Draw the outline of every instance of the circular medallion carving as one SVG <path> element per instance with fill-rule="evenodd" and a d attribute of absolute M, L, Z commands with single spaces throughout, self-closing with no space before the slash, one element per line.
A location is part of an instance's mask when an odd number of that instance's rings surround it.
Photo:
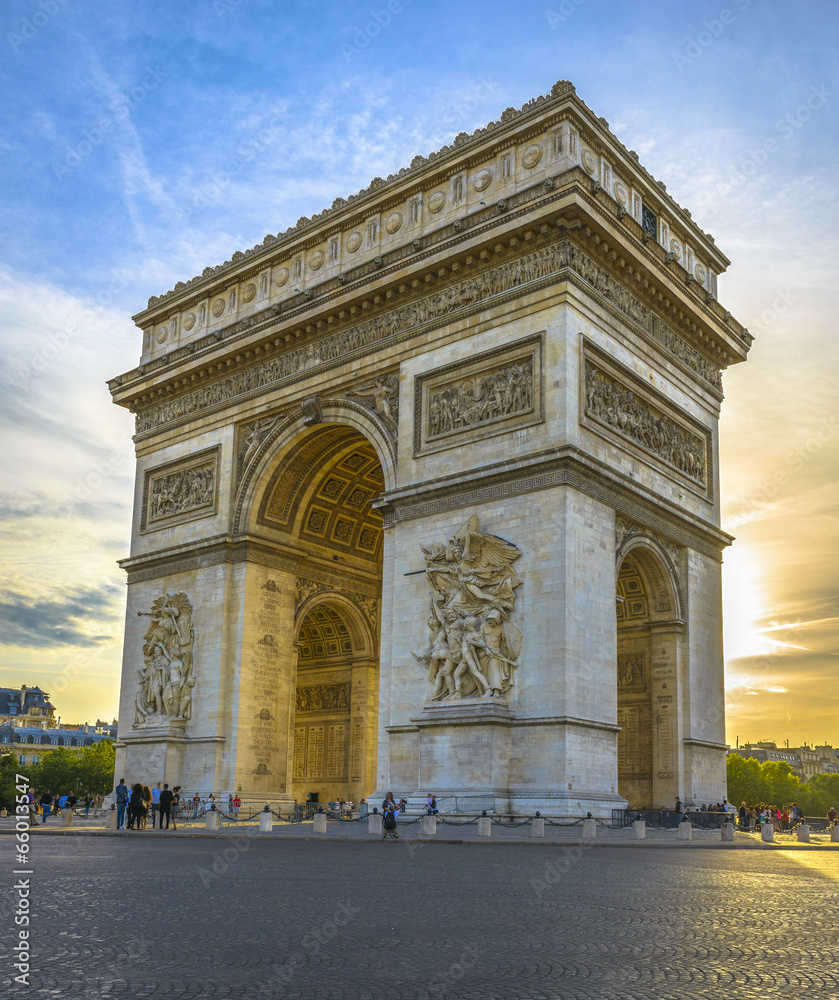
<path fill-rule="evenodd" d="M 358 232 L 353 232 L 347 239 L 346 245 L 348 252 L 356 252 L 362 244 L 362 235 Z"/>
<path fill-rule="evenodd" d="M 313 270 L 317 270 L 321 268 L 325 259 L 325 253 L 321 250 L 316 250 L 309 259 L 309 267 Z"/>
<path fill-rule="evenodd" d="M 277 287 L 282 287 L 287 283 L 290 273 L 288 267 L 281 267 L 274 272 L 274 281 Z"/>
<path fill-rule="evenodd" d="M 391 214 L 388 218 L 385 225 L 386 231 L 390 234 L 395 234 L 401 228 L 403 221 L 403 217 L 402 213 L 397 211 Z"/>
<path fill-rule="evenodd" d="M 161 344 L 165 341 L 168 335 L 168 329 L 166 326 L 162 326 L 157 329 L 155 337 L 157 342 Z"/>
<path fill-rule="evenodd" d="M 256 285 L 253 283 L 249 283 L 244 288 L 242 292 L 242 300 L 247 303 L 253 300 L 256 295 Z"/>
<path fill-rule="evenodd" d="M 216 299 L 212 306 L 212 311 L 213 315 L 217 317 L 221 316 L 224 311 L 225 305 L 224 299 L 220 298 Z"/>
<path fill-rule="evenodd" d="M 620 182 L 616 182 L 614 188 L 615 199 L 619 205 L 625 207 L 628 200 L 628 193 L 626 187 Z"/>
<path fill-rule="evenodd" d="M 194 313 L 190 312 L 184 317 L 183 322 L 183 327 L 186 331 L 190 331 L 194 326 L 196 321 L 196 317 Z"/>
<path fill-rule="evenodd" d="M 596 160 L 593 154 L 588 150 L 583 150 L 581 157 L 583 166 L 586 172 L 593 176 L 596 170 Z"/>
<path fill-rule="evenodd" d="M 447 198 L 446 193 L 442 191 L 438 191 L 430 196 L 428 203 L 429 211 L 433 214 L 439 213 L 445 206 Z"/>
<path fill-rule="evenodd" d="M 694 270 L 694 275 L 698 283 L 703 284 L 707 277 L 707 272 L 705 267 L 700 263 L 696 263 Z"/>
<path fill-rule="evenodd" d="M 491 184 L 493 175 L 490 169 L 482 169 L 475 175 L 474 182 L 474 187 L 477 191 L 482 192 Z"/>
<path fill-rule="evenodd" d="M 542 158 L 543 151 L 541 146 L 534 145 L 528 148 L 524 153 L 522 157 L 522 165 L 527 169 L 532 169 L 536 167 Z"/>
<path fill-rule="evenodd" d="M 682 254 L 682 249 L 680 243 L 675 239 L 671 239 L 671 252 L 675 254 L 675 258 L 677 261 L 681 260 Z"/>

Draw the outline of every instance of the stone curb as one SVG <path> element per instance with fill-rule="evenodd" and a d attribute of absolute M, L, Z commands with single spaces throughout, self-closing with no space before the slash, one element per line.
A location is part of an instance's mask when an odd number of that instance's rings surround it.
<path fill-rule="evenodd" d="M 513 838 L 477 839 L 426 837 L 400 837 L 402 843 L 417 844 L 449 844 L 483 846 L 572 847 L 598 848 L 664 849 L 761 850 L 781 850 L 826 851 L 837 850 L 836 846 L 828 844 L 786 844 L 757 842 L 725 843 L 713 841 L 660 841 L 598 840 L 541 840 Z M 293 841 L 376 844 L 381 838 L 368 835 L 361 836 L 298 834 L 260 834 L 255 827 L 249 840 L 270 842 Z M 80 837 L 119 837 L 136 839 L 136 832 L 97 829 L 71 830 L 54 828 L 47 830 L 38 829 L 38 835 Z M 217 840 L 235 836 L 239 837 L 248 835 L 233 830 L 214 833 L 191 831 L 164 831 L 161 838 L 159 831 L 144 831 L 151 836 L 143 839 L 164 839 L 178 833 L 179 839 L 200 839 Z M 14 829 L 0 830 L 0 834 L 13 835 Z"/>

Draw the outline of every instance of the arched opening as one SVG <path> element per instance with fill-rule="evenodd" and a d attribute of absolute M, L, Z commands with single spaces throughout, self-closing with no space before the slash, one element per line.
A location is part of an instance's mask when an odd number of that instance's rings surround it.
<path fill-rule="evenodd" d="M 678 787 L 678 754 L 676 730 L 677 702 L 677 641 L 680 624 L 679 598 L 670 575 L 660 555 L 650 546 L 637 543 L 626 547 L 620 560 L 617 577 L 617 665 L 616 669 L 618 741 L 618 793 L 627 800 L 630 808 L 664 808 L 673 806 Z"/>
<path fill-rule="evenodd" d="M 250 497 L 240 507 L 251 537 L 258 537 L 261 548 L 273 547 L 285 564 L 268 561 L 252 569 L 254 580 L 245 619 L 257 623 L 251 659 L 259 684 L 252 744 L 255 759 L 245 765 L 248 785 L 267 791 L 277 791 L 298 801 L 359 800 L 369 794 L 375 783 L 381 583 L 384 538 L 382 515 L 372 506 L 386 484 L 380 457 L 372 442 L 353 426 L 324 422 L 279 435 L 272 449 L 258 459 L 262 466 Z"/>

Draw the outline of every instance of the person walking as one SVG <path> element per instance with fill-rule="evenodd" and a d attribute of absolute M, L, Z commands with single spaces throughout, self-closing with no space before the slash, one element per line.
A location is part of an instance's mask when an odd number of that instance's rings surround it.
<path fill-rule="evenodd" d="M 827 812 L 826 817 L 831 826 L 836 824 L 837 817 L 837 813 L 834 807 L 832 805 Z"/>
<path fill-rule="evenodd" d="M 91 805 L 93 800 L 90 791 L 87 791 L 84 798 L 84 814 L 85 818 L 89 817 Z"/>
<path fill-rule="evenodd" d="M 169 788 L 168 783 L 164 783 L 159 800 L 159 829 L 163 831 L 164 825 L 164 817 L 166 822 L 166 828 L 168 831 L 171 815 L 171 810 L 173 799 L 173 793 Z"/>
<path fill-rule="evenodd" d="M 152 792 L 151 804 L 150 808 L 152 821 L 152 827 L 155 828 L 155 824 L 158 814 L 162 784 L 158 782 Z"/>
<path fill-rule="evenodd" d="M 129 789 L 125 783 L 125 779 L 121 778 L 115 790 L 117 811 L 117 829 L 125 829 L 125 819 L 126 805 L 129 794 Z"/>

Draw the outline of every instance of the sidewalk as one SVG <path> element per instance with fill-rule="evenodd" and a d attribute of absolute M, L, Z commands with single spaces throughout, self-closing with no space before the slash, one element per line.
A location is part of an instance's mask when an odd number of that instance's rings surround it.
<path fill-rule="evenodd" d="M 478 837 L 476 822 L 466 823 L 459 819 L 438 820 L 436 836 L 421 836 L 418 817 L 410 817 L 399 822 L 399 841 L 411 843 L 488 844 L 546 846 L 627 847 L 642 849 L 657 847 L 788 850 L 839 850 L 839 843 L 831 843 L 829 834 L 811 834 L 811 844 L 800 843 L 791 834 L 776 834 L 775 844 L 762 843 L 759 834 L 735 833 L 734 843 L 721 843 L 719 830 L 692 830 L 692 841 L 679 841 L 677 830 L 658 830 L 647 828 L 645 840 L 634 840 L 632 828 L 617 830 L 598 825 L 596 841 L 582 840 L 582 826 L 546 826 L 544 839 L 531 837 L 529 821 L 515 827 L 493 824 L 491 837 Z M 368 833 L 367 821 L 328 821 L 326 834 L 314 834 L 312 820 L 294 824 L 275 821 L 273 832 L 261 834 L 257 820 L 223 824 L 218 832 L 207 832 L 203 820 L 179 823 L 178 830 L 162 831 L 149 827 L 144 831 L 118 831 L 106 829 L 102 820 L 76 818 L 72 827 L 63 827 L 51 817 L 45 825 L 40 823 L 32 831 L 32 836 L 105 836 L 131 838 L 198 838 L 223 839 L 243 836 L 261 840 L 350 841 L 376 843 L 382 836 Z M 0 834 L 14 834 L 14 817 L 0 819 Z"/>

